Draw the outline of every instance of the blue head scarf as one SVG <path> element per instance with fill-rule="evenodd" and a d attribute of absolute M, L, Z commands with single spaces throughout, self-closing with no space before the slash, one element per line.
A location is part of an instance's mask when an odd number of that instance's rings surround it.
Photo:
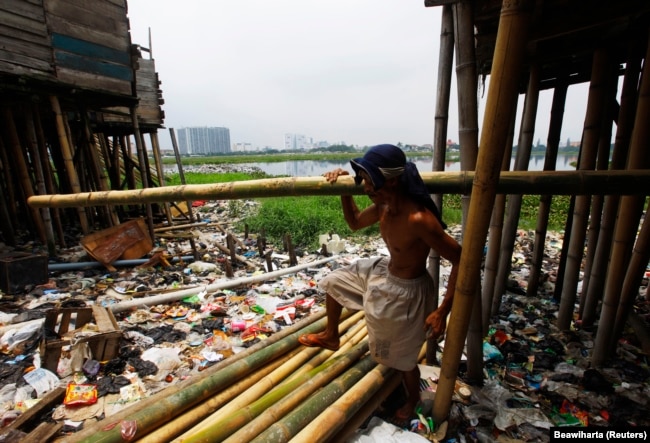
<path fill-rule="evenodd" d="M 384 185 L 386 180 L 398 176 L 407 193 L 416 201 L 422 204 L 436 216 L 444 230 L 447 226 L 442 220 L 440 212 L 431 197 L 414 163 L 406 160 L 404 152 L 396 146 L 388 144 L 382 144 L 370 148 L 362 157 L 351 160 L 351 165 L 356 174 L 354 180 L 357 185 L 362 182 L 361 171 L 365 172 L 369 177 L 375 189 L 379 189 Z"/>

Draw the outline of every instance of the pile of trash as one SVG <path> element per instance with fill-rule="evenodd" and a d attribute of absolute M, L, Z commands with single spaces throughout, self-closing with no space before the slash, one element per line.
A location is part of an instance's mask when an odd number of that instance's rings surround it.
<path fill-rule="evenodd" d="M 219 217 L 227 202 L 207 202 L 201 226 L 190 228 L 201 250 L 200 261 L 192 258 L 186 238 L 176 240 L 171 237 L 158 244 L 151 256 L 136 265 L 120 266 L 112 273 L 91 260 L 81 246 L 63 252 L 63 263 L 51 263 L 48 283 L 28 286 L 23 294 L 0 297 L 0 385 L 0 441 L 16 441 L 26 434 L 17 429 L 6 430 L 55 389 L 63 389 L 62 401 L 46 411 L 45 417 L 63 424 L 58 435 L 80 431 L 86 420 L 101 418 L 183 380 L 188 380 L 221 361 L 271 337 L 280 330 L 324 310 L 324 295 L 317 288 L 319 280 L 333 269 L 365 256 L 388 254 L 381 238 L 362 238 L 353 242 L 328 235 L 326 239 L 336 254 L 314 251 L 302 253 L 293 266 L 285 250 L 271 253 L 271 268 L 266 257 L 259 255 L 255 238 L 241 239 L 237 252 L 242 259 L 228 278 L 223 268 L 228 256 L 223 247 L 228 233 Z M 647 356 L 637 346 L 633 336 L 618 346 L 618 356 L 608 368 L 591 369 L 588 356 L 593 344 L 592 332 L 576 330 L 564 334 L 553 327 L 558 306 L 552 297 L 552 280 L 548 279 L 540 297 L 526 297 L 517 282 L 527 279 L 526 260 L 530 237 L 521 232 L 517 240 L 511 282 L 503 299 L 501 313 L 493 322 L 484 343 L 485 379 L 480 387 L 464 382 L 463 363 L 446 431 L 429 422 L 425 406 L 404 431 L 416 439 L 445 441 L 498 441 L 502 436 L 521 441 L 549 441 L 550 426 L 637 426 L 650 424 L 650 372 Z M 383 423 L 375 416 L 350 441 L 382 441 L 371 436 L 374 428 L 386 430 Z M 559 257 L 561 234 L 549 233 L 547 274 L 553 274 L 553 257 Z M 422 393 L 435 397 L 436 375 L 423 373 Z M 50 331 L 67 320 L 62 315 L 48 321 L 48 312 L 72 312 L 71 327 Z M 99 326 L 93 317 L 80 321 L 91 306 L 94 317 L 109 311 L 108 320 Z M 442 262 L 442 293 L 449 271 L 448 263 Z M 101 397 L 110 396 L 112 404 L 93 408 Z M 56 364 L 51 365 L 50 340 L 61 345 L 54 348 Z M 640 300 L 638 308 L 648 319 L 648 303 Z M 461 228 L 450 226 L 450 234 L 460 240 Z M 101 344 L 101 355 L 95 355 Z"/>

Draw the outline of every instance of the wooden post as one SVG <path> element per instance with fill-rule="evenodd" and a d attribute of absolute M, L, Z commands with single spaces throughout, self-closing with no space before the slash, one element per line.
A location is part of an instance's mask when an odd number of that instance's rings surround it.
<path fill-rule="evenodd" d="M 55 116 L 56 123 L 59 142 L 61 152 L 70 187 L 73 193 L 77 193 L 81 192 L 79 180 L 72 158 L 72 151 L 64 120 L 58 98 L 52 95 L 50 99 L 51 106 Z M 86 213 L 84 207 L 79 206 L 77 209 L 81 229 L 83 234 L 87 234 L 90 230 Z M 59 179 L 64 179 L 61 175 Z"/>
<path fill-rule="evenodd" d="M 2 171 L 5 172 L 4 181 L 6 188 L 0 195 L 0 226 L 5 243 L 11 246 L 16 246 L 16 241 L 14 227 L 11 221 L 16 220 L 15 213 L 15 205 L 11 205 L 13 191 L 12 190 L 12 184 L 13 180 L 9 177 L 9 168 L 7 155 L 2 137 L 0 137 L 0 166 L 2 166 Z M 5 199 L 5 195 L 7 195 L 8 199 Z"/>
<path fill-rule="evenodd" d="M 145 148 L 140 130 L 136 107 L 132 107 L 130 108 L 135 140 L 142 186 L 144 189 L 149 188 L 149 176 L 148 172 Z M 149 231 L 151 238 L 154 239 L 155 237 L 153 226 L 153 217 L 151 204 L 147 202 L 146 207 L 147 220 Z M 197 257 L 195 249 L 195 259 Z"/>
<path fill-rule="evenodd" d="M 463 243 L 458 279 L 455 288 L 455 297 L 448 325 L 439 382 L 433 408 L 433 418 L 436 423 L 442 423 L 448 415 L 454 390 L 460 359 L 463 351 L 469 322 L 478 286 L 483 253 L 490 215 L 492 211 L 510 120 L 502 118 L 516 112 L 517 85 L 520 78 L 528 36 L 530 16 L 531 1 L 512 2 L 504 1 L 501 12 L 489 88 L 476 172 L 473 183 L 472 194 Z"/>
<path fill-rule="evenodd" d="M 451 5 L 443 5 L 442 10 L 440 37 L 440 45 L 438 65 L 438 79 L 434 133 L 432 171 L 443 171 L 445 166 L 448 120 L 454 47 L 453 16 Z M 440 285 L 440 254 L 431 248 L 428 259 L 428 271 L 434 282 L 434 307 L 437 308 L 439 303 L 438 289 Z M 430 365 L 438 363 L 436 354 L 438 347 L 436 339 L 429 339 L 427 343 L 426 363 Z M 433 194 L 432 198 L 443 215 L 443 194 Z"/>
<path fill-rule="evenodd" d="M 608 273 L 599 323 L 601 325 L 612 325 L 615 321 L 618 310 L 623 308 L 618 307 L 625 274 L 642 210 L 645 196 L 622 196 L 615 232 L 614 244 L 611 254 L 610 263 L 615 264 Z M 648 168 L 647 146 L 650 141 L 650 126 L 647 121 L 650 116 L 650 68 L 646 62 L 643 68 L 639 90 L 635 121 L 632 134 L 630 155 L 627 165 L 628 169 Z M 592 363 L 597 366 L 602 365 L 614 352 L 616 341 L 611 328 L 602 327 L 597 330 L 592 358 Z M 645 56 L 646 61 L 650 59 L 650 45 L 648 43 Z M 628 314 L 621 311 L 621 318 L 625 318 Z"/>
<path fill-rule="evenodd" d="M 45 175 L 42 166 L 43 162 L 40 156 L 40 152 L 37 140 L 36 131 L 33 114 L 31 109 L 26 109 L 24 115 L 25 115 L 27 146 L 32 163 L 36 183 L 36 188 L 39 194 L 46 194 Z M 47 243 L 46 243 L 49 256 L 56 256 L 56 245 L 50 210 L 49 208 L 42 208 L 40 212 L 41 217 L 44 227 Z M 56 209 L 51 210 L 56 212 Z"/>
<path fill-rule="evenodd" d="M 158 180 L 158 184 L 162 187 L 166 185 L 165 180 L 164 168 L 161 157 L 160 149 L 157 132 L 152 132 L 150 136 L 156 167 Z M 164 210 L 167 221 L 170 226 L 173 224 L 170 206 L 168 202 L 164 202 Z"/>
<path fill-rule="evenodd" d="M 605 285 L 606 272 L 609 260 L 614 230 L 621 195 L 607 195 L 605 199 L 602 219 L 598 241 L 590 274 L 590 284 L 584 297 L 585 301 L 580 316 L 583 327 L 592 327 L 596 318 L 596 308 L 602 297 L 602 289 Z M 625 168 L 630 145 L 630 139 L 635 118 L 637 86 L 639 82 L 642 52 L 634 47 L 630 52 L 626 65 L 626 69 L 624 74 L 614 147 L 610 168 L 614 170 L 621 170 Z"/>
<path fill-rule="evenodd" d="M 502 296 L 505 292 L 511 269 L 512 257 L 521 209 L 522 195 L 508 195 L 507 215 L 501 239 L 499 263 L 492 299 L 491 315 L 496 315 L 500 308 Z M 540 66 L 535 62 L 530 69 L 527 92 L 525 99 L 521 127 L 514 170 L 524 171 L 528 169 L 532 147 L 539 96 L 539 82 Z"/>
<path fill-rule="evenodd" d="M 25 161 L 25 157 L 22 150 L 17 130 L 11 109 L 3 106 L 3 112 L 6 125 L 7 134 L 10 143 L 9 148 L 11 151 L 14 168 L 15 167 L 19 182 L 21 185 L 23 193 L 26 199 L 34 195 L 33 185 L 30 179 L 30 175 Z M 31 219 L 42 243 L 47 244 L 47 239 L 45 226 L 40 213 L 34 208 L 25 209 L 31 213 Z"/>
<path fill-rule="evenodd" d="M 542 264 L 552 196 L 548 194 L 540 195 L 540 201 L 537 220 L 533 253 L 531 259 L 531 267 L 527 287 L 527 296 L 536 296 L 539 285 Z M 553 99 L 551 108 L 547 146 L 545 157 L 544 170 L 549 171 L 556 169 L 557 157 L 562 123 L 568 88 L 566 78 L 558 79 L 558 84 L 554 90 Z"/>
<path fill-rule="evenodd" d="M 174 128 L 169 128 L 170 135 L 175 155 L 177 166 L 179 173 L 179 177 L 182 185 L 186 184 L 182 163 L 180 156 L 180 152 L 177 143 Z M 186 203 L 190 224 L 195 222 L 194 215 L 192 209 L 192 202 L 187 199 Z M 197 250 L 196 245 L 193 238 L 190 238 L 190 243 L 195 259 L 198 259 L 198 254 Z"/>
<path fill-rule="evenodd" d="M 561 330 L 569 330 L 573 318 L 579 275 L 584 254 L 584 245 L 588 220 L 590 201 L 590 195 L 581 195 L 576 197 L 572 223 L 570 243 L 569 243 L 563 284 L 558 313 L 557 327 Z M 594 55 L 590 87 L 584 126 L 583 140 L 579 166 L 580 170 L 594 170 L 602 120 L 601 112 L 606 96 L 606 72 L 609 68 L 610 58 L 607 48 L 598 48 Z"/>

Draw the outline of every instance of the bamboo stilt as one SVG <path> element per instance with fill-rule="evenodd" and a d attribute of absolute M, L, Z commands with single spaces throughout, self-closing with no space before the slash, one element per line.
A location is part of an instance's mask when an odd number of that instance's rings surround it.
<path fill-rule="evenodd" d="M 12 190 L 12 181 L 9 176 L 7 155 L 2 137 L 0 137 L 0 170 L 3 174 L 4 182 L 6 186 L 0 194 L 0 226 L 5 243 L 11 246 L 16 246 L 16 241 L 13 223 L 10 221 L 17 219 L 14 215 L 16 206 L 11 204 L 13 191 Z"/>
<path fill-rule="evenodd" d="M 573 319 L 579 275 L 584 255 L 584 248 L 590 203 L 590 195 L 581 195 L 576 197 L 572 223 L 571 234 L 567 258 L 557 323 L 558 328 L 562 330 L 569 330 Z M 593 170 L 595 167 L 597 148 L 600 138 L 600 129 L 602 122 L 602 116 L 601 112 L 606 96 L 606 74 L 610 60 L 610 55 L 606 49 L 601 48 L 595 51 L 593 62 L 592 76 L 584 125 L 584 130 L 579 167 L 580 170 Z"/>
<path fill-rule="evenodd" d="M 433 147 L 434 145 L 432 171 L 443 171 L 445 166 L 449 106 L 451 91 L 451 81 L 454 46 L 453 21 L 453 12 L 450 5 L 443 5 L 440 35 L 440 44 L 438 68 L 438 82 L 436 98 L 436 111 Z M 433 305 L 436 309 L 439 303 L 438 290 L 440 286 L 440 254 L 431 248 L 428 259 L 427 269 L 434 282 L 434 301 Z M 432 339 L 428 341 L 427 363 L 432 364 L 436 362 L 437 342 Z M 433 194 L 432 198 L 443 215 L 443 194 Z"/>
<path fill-rule="evenodd" d="M 46 194 L 45 179 L 45 175 L 42 166 L 42 161 L 36 135 L 36 129 L 33 116 L 31 110 L 26 110 L 25 114 L 27 149 L 32 160 L 32 168 L 34 172 L 36 190 L 40 194 Z M 41 208 L 40 213 L 47 241 L 47 245 L 48 255 L 52 257 L 56 255 L 56 244 L 51 214 L 49 208 Z"/>
<path fill-rule="evenodd" d="M 642 226 L 633 250 L 629 265 L 626 272 L 622 287 L 620 300 L 615 319 L 612 336 L 614 342 L 622 335 L 625 325 L 630 313 L 633 309 L 634 303 L 643 279 L 646 268 L 650 258 L 650 217 L 646 216 L 643 221 Z M 648 206 L 645 212 L 648 215 Z"/>
<path fill-rule="evenodd" d="M 166 186 L 164 169 L 162 161 L 158 136 L 157 132 L 150 134 L 152 147 L 154 154 L 159 186 L 163 187 Z M 167 219 L 168 224 L 172 226 L 172 216 L 169 203 L 165 201 L 164 206 L 164 212 Z"/>
<path fill-rule="evenodd" d="M 143 188 L 149 188 L 150 179 L 148 175 L 149 169 L 147 166 L 147 158 L 146 151 L 140 130 L 137 114 L 136 107 L 132 107 L 130 109 L 137 155 L 139 165 L 140 177 Z M 151 204 L 147 203 L 145 207 L 150 236 L 153 240 L 155 237 L 153 226 L 153 216 Z M 198 259 L 198 258 L 195 253 L 195 258 Z"/>
<path fill-rule="evenodd" d="M 614 243 L 610 259 L 610 263 L 616 263 L 617 267 L 608 272 L 599 324 L 604 325 L 611 325 L 615 322 L 624 276 L 623 270 L 629 261 L 629 256 L 643 206 L 644 201 L 643 197 L 627 196 L 622 197 L 615 230 Z M 643 68 L 639 90 L 636 116 L 632 134 L 630 156 L 628 160 L 628 169 L 647 167 L 648 162 L 647 147 L 650 142 L 650 128 L 647 122 L 650 115 L 650 69 L 646 63 Z M 612 356 L 615 345 L 615 339 L 610 328 L 601 327 L 597 330 L 592 358 L 592 363 L 597 366 L 602 365 L 608 358 Z M 650 35 L 646 49 L 645 60 L 650 60 Z"/>
<path fill-rule="evenodd" d="M 498 313 L 510 274 L 512 263 L 512 256 L 517 233 L 522 201 L 522 195 L 508 195 L 507 214 L 501 240 L 499 262 L 492 300 L 492 316 Z M 528 169 L 533 142 L 533 138 L 539 98 L 539 65 L 535 63 L 531 67 L 528 82 L 528 87 L 525 100 L 515 165 L 515 170 L 524 171 Z"/>
<path fill-rule="evenodd" d="M 55 116 L 60 150 L 63 158 L 65 172 L 67 176 L 72 192 L 77 193 L 81 192 L 81 188 L 79 183 L 79 179 L 74 165 L 71 145 L 67 129 L 60 106 L 58 98 L 52 95 L 50 98 L 50 103 Z M 81 227 L 82 233 L 87 234 L 90 230 L 86 213 L 83 206 L 77 206 L 77 211 Z"/>
<path fill-rule="evenodd" d="M 580 314 L 582 326 L 588 328 L 593 326 L 596 316 L 597 306 L 602 297 L 602 289 L 605 283 L 613 235 L 620 199 L 620 195 L 608 195 L 605 199 L 602 219 L 598 241 L 590 274 L 590 283 L 584 296 L 584 305 Z M 636 108 L 636 98 L 641 66 L 641 55 L 637 47 L 631 50 L 622 84 L 621 101 L 617 124 L 617 129 L 611 163 L 611 170 L 624 170 L 627 159 Z"/>
<path fill-rule="evenodd" d="M 500 249 L 501 240 L 503 232 L 503 222 L 505 214 L 506 196 L 502 194 L 495 196 L 495 201 L 490 220 L 488 235 L 487 249 L 484 267 L 484 273 L 481 292 L 482 304 L 482 315 L 481 324 L 483 337 L 487 336 L 492 312 L 495 280 L 497 275 Z M 508 171 L 510 167 L 510 162 L 512 155 L 512 148 L 514 137 L 514 130 L 516 122 L 515 116 L 512 116 L 509 132 L 502 161 L 501 169 L 502 173 Z"/>
<path fill-rule="evenodd" d="M 460 360 L 463 350 L 469 322 L 476 292 L 489 220 L 493 206 L 510 122 L 500 117 L 514 113 L 517 95 L 516 87 L 522 68 L 529 27 L 531 2 L 503 2 L 497 35 L 492 74 L 489 88 L 478 160 L 466 228 L 463 239 L 463 247 L 453 306 L 449 320 L 439 382 L 433 408 L 433 419 L 437 422 L 442 422 L 448 416 Z"/>
<path fill-rule="evenodd" d="M 12 112 L 9 108 L 3 108 L 3 113 L 7 128 L 7 134 L 10 143 L 9 148 L 12 153 L 12 160 L 18 176 L 18 180 L 22 187 L 22 191 L 27 199 L 34 195 L 33 185 L 31 181 L 29 172 L 26 164 L 14 119 Z M 47 245 L 47 238 L 45 225 L 38 210 L 30 207 L 31 219 L 35 227 L 41 242 Z"/>
<path fill-rule="evenodd" d="M 38 148 L 44 176 L 46 193 L 56 193 L 56 188 L 54 184 L 54 178 L 48 152 L 46 140 L 41 122 L 40 109 L 35 103 L 32 108 L 33 110 L 34 122 Z M 61 220 L 60 211 L 56 208 L 52 208 L 51 215 L 56 228 L 57 236 L 60 247 L 66 248 L 65 237 Z"/>
<path fill-rule="evenodd" d="M 551 195 L 545 194 L 540 197 L 533 252 L 531 259 L 531 267 L 527 287 L 527 296 L 536 296 L 539 285 L 541 270 L 552 197 Z M 559 80 L 559 83 L 554 90 L 552 105 L 551 110 L 547 143 L 547 148 L 543 170 L 548 171 L 555 170 L 556 163 L 567 92 L 567 80 L 564 78 Z"/>

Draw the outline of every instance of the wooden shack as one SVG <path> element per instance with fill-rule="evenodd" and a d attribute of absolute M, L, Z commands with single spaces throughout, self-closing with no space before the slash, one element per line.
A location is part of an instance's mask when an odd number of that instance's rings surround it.
<path fill-rule="evenodd" d="M 143 134 L 150 133 L 152 150 L 158 150 L 156 131 L 163 127 L 162 94 L 154 60 L 142 56 L 144 48 L 131 42 L 126 0 L 100 0 L 89 2 L 70 0 L 5 0 L 0 6 L 0 103 L 2 134 L 0 141 L 0 199 L 2 240 L 11 245 L 23 237 L 40 239 L 54 255 L 56 246 L 66 244 L 62 225 L 76 225 L 83 233 L 117 224 L 122 219 L 153 213 L 151 207 L 103 208 L 35 211 L 26 205 L 26 199 L 35 194 L 75 192 L 135 188 L 136 183 L 157 184 L 156 174 L 150 171 Z"/>

